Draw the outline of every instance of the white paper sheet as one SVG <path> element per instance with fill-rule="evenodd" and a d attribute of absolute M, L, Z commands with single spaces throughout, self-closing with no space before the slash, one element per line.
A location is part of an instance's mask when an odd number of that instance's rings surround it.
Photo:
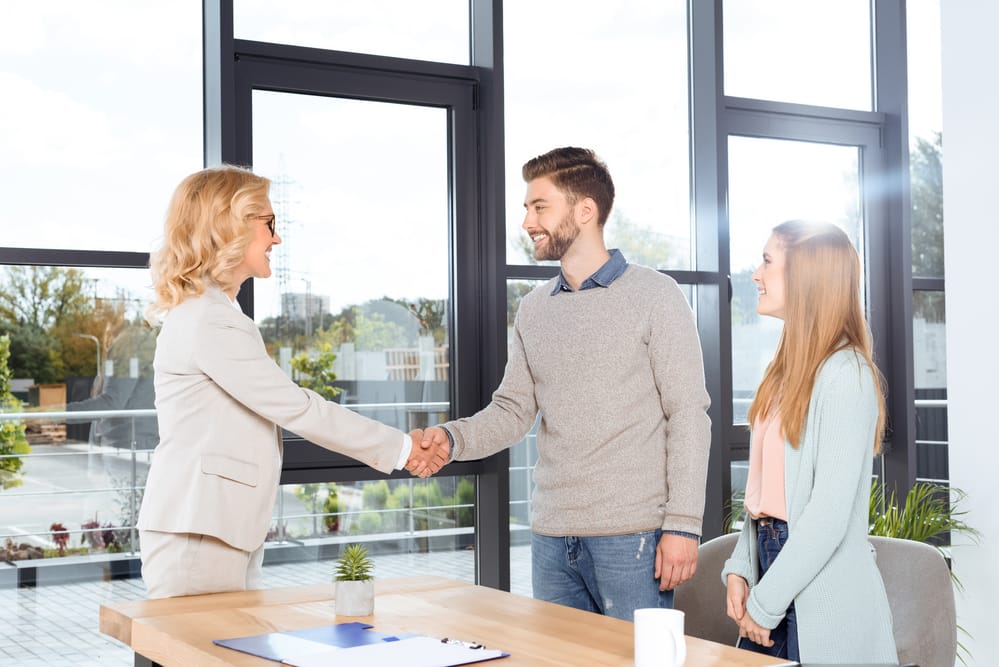
<path fill-rule="evenodd" d="M 295 667 L 349 667 L 353 666 L 366 667 L 398 667 L 402 665 L 409 667 L 448 667 L 454 665 L 462 665 L 504 657 L 503 651 L 480 648 L 473 649 L 458 645 L 442 643 L 440 640 L 424 636 L 418 636 L 393 641 L 347 648 L 336 648 L 318 653 L 286 659 L 283 663 Z"/>

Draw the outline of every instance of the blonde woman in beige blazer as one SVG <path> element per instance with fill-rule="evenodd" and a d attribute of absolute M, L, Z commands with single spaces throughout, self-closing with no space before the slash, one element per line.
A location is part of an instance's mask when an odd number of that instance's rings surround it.
<path fill-rule="evenodd" d="M 154 361 L 155 389 L 160 441 L 155 450 L 138 521 L 141 541 L 142 573 L 151 598 L 259 588 L 264 542 L 278 488 L 282 454 L 280 426 L 318 444 L 352 457 L 384 473 L 404 467 L 420 477 L 437 472 L 447 459 L 447 447 L 412 448 L 413 439 L 420 443 L 422 432 L 407 434 L 343 408 L 292 382 L 268 355 L 256 324 L 240 311 L 234 296 L 245 279 L 270 277 L 270 248 L 280 243 L 268 197 L 269 181 L 242 168 L 223 166 L 192 174 L 178 186 L 168 210 L 163 245 L 151 260 L 156 300 L 149 314 L 161 324 Z"/>

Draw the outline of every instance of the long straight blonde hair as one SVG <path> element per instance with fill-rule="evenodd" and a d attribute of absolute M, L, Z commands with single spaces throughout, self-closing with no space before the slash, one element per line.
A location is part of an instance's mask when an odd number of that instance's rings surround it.
<path fill-rule="evenodd" d="M 860 257 L 845 233 L 835 225 L 794 220 L 779 225 L 772 230 L 785 252 L 785 320 L 777 351 L 766 371 L 749 411 L 749 423 L 772 413 L 779 414 L 785 437 L 797 449 L 804 430 L 811 395 L 817 373 L 824 361 L 835 352 L 844 349 L 852 349 L 866 361 L 877 389 L 878 417 L 873 446 L 874 453 L 880 453 L 886 413 L 882 377 L 873 360 L 871 338 L 861 302 Z"/>
<path fill-rule="evenodd" d="M 222 165 L 197 172 L 185 178 L 177 187 L 170 202 L 164 226 L 164 235 L 162 247 L 152 255 L 150 265 L 156 299 L 146 312 L 148 321 L 155 323 L 169 310 L 186 299 L 203 293 L 207 284 L 212 283 L 227 291 L 236 288 L 233 271 L 243 260 L 253 231 L 251 219 L 266 208 L 270 181 L 243 168 L 230 165 Z"/>

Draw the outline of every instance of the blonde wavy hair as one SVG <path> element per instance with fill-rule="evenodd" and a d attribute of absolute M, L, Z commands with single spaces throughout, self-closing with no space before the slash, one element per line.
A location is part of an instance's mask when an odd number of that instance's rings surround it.
<path fill-rule="evenodd" d="M 871 338 L 861 302 L 861 276 L 859 255 L 845 233 L 835 225 L 794 220 L 780 224 L 772 230 L 786 254 L 784 272 L 786 302 L 784 327 L 775 356 L 768 367 L 749 411 L 749 423 L 773 412 L 779 413 L 785 437 L 796 449 L 799 445 L 816 376 L 823 362 L 837 350 L 852 349 L 866 361 L 877 389 L 878 417 L 873 446 L 874 454 L 881 451 L 886 414 L 883 379 L 873 360 Z"/>
<path fill-rule="evenodd" d="M 237 288 L 233 271 L 243 260 L 253 232 L 252 219 L 266 209 L 270 181 L 244 168 L 231 165 L 223 165 L 199 171 L 185 178 L 177 187 L 170 202 L 165 221 L 162 247 L 151 256 L 150 264 L 155 300 L 145 314 L 151 323 L 157 323 L 166 312 L 188 298 L 202 294 L 207 284 L 215 284 L 225 291 Z"/>

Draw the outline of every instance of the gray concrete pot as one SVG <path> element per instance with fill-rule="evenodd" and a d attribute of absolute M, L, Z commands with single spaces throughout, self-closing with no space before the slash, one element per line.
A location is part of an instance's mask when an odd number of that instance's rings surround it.
<path fill-rule="evenodd" d="M 373 614 L 374 600 L 374 579 L 364 581 L 335 581 L 335 614 L 339 616 L 367 616 Z"/>

